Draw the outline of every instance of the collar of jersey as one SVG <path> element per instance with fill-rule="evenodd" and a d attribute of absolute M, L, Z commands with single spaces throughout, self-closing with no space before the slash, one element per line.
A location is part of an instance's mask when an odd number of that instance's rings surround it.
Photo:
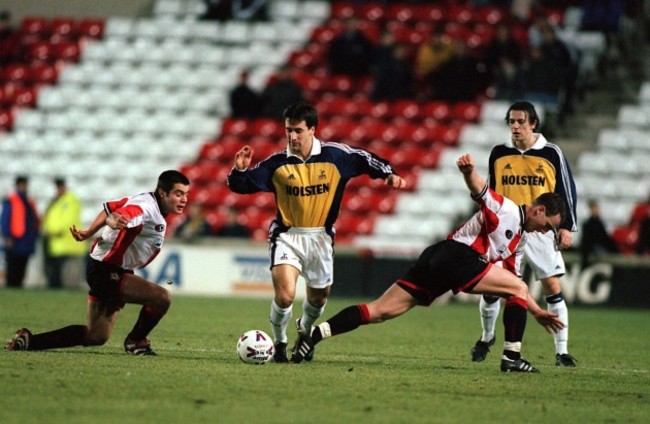
<path fill-rule="evenodd" d="M 529 148 L 523 151 L 532 150 L 541 150 L 547 143 L 547 141 L 543 135 L 544 134 L 538 133 L 534 133 L 534 134 L 537 138 L 536 142 Z M 508 143 L 509 147 L 519 150 L 519 148 L 515 146 L 515 145 L 511 138 Z"/>
<path fill-rule="evenodd" d="M 313 139 L 312 144 L 312 148 L 310 154 L 308 158 L 321 153 L 321 141 L 314 136 Z M 287 153 L 287 157 L 295 157 L 301 160 L 303 159 L 299 156 L 300 155 L 295 154 L 290 150 L 289 146 L 287 146 L 286 151 Z"/>

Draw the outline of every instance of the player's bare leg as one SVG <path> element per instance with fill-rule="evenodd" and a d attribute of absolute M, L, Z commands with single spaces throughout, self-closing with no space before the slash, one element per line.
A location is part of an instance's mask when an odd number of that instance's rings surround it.
<path fill-rule="evenodd" d="M 148 281 L 141 277 L 133 274 L 125 274 L 122 289 L 123 302 L 143 305 L 141 309 L 137 320 L 124 342 L 125 352 L 140 356 L 150 356 L 155 354 L 151 349 L 147 336 L 155 327 L 164 316 L 171 305 L 171 294 L 163 287 Z"/>

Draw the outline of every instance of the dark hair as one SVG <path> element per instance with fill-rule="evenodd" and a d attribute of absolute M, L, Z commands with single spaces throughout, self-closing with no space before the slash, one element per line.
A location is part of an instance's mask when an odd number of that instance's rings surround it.
<path fill-rule="evenodd" d="M 534 106 L 531 102 L 525 101 L 516 101 L 511 105 L 507 111 L 505 118 L 506 123 L 508 123 L 511 110 L 512 111 L 522 111 L 526 113 L 528 117 L 528 121 L 531 125 L 535 124 L 535 129 L 538 130 L 541 126 L 540 120 L 538 115 Z"/>
<path fill-rule="evenodd" d="M 318 117 L 316 109 L 312 105 L 305 103 L 300 102 L 292 104 L 285 109 L 283 113 L 284 120 L 285 118 L 292 122 L 299 122 L 304 120 L 308 128 L 316 127 L 318 124 Z"/>
<path fill-rule="evenodd" d="M 546 209 L 546 215 L 549 216 L 560 215 L 561 219 L 561 222 L 564 222 L 566 218 L 566 210 L 564 202 L 561 196 L 557 193 L 543 193 L 534 200 L 533 205 L 543 205 Z"/>
<path fill-rule="evenodd" d="M 28 177 L 24 175 L 18 175 L 15 179 L 15 183 L 16 185 L 20 184 L 24 184 L 28 183 Z"/>
<path fill-rule="evenodd" d="M 157 185 L 157 189 L 162 189 L 165 193 L 169 193 L 172 189 L 174 185 L 180 183 L 180 184 L 189 185 L 190 183 L 189 179 L 182 173 L 178 171 L 174 170 L 168 170 L 161 173 L 158 179 Z"/>

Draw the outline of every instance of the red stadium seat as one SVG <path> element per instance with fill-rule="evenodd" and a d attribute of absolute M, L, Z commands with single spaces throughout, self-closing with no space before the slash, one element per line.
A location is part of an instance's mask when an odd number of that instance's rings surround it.
<path fill-rule="evenodd" d="M 503 22 L 506 17 L 508 13 L 504 8 L 500 7 L 488 6 L 478 8 L 474 11 L 475 19 L 476 23 L 484 23 L 493 26 L 497 25 Z"/>
<path fill-rule="evenodd" d="M 447 13 L 448 19 L 452 22 L 465 25 L 473 21 L 474 20 L 473 11 L 474 10 L 471 6 L 459 5 L 453 5 L 449 7 Z"/>
<path fill-rule="evenodd" d="M 79 62 L 81 55 L 81 50 L 78 41 L 61 41 L 53 44 L 54 54 L 56 59 L 65 61 L 66 62 Z"/>
<path fill-rule="evenodd" d="M 37 35 L 42 39 L 46 39 L 50 33 L 50 24 L 47 18 L 38 16 L 26 16 L 22 21 L 19 29 L 22 35 Z"/>
<path fill-rule="evenodd" d="M 41 61 L 43 62 L 52 61 L 56 58 L 55 53 L 54 45 L 48 42 L 44 41 L 35 41 L 37 42 L 30 43 L 27 47 L 27 58 L 32 61 Z"/>
<path fill-rule="evenodd" d="M 338 29 L 333 28 L 330 26 L 319 26 L 314 29 L 310 38 L 310 41 L 319 44 L 323 45 L 327 45 L 334 39 L 338 32 Z"/>
<path fill-rule="evenodd" d="M 79 25 L 79 34 L 81 37 L 85 37 L 93 39 L 99 39 L 103 38 L 105 23 L 102 19 L 87 18 L 82 20 Z"/>
<path fill-rule="evenodd" d="M 452 105 L 446 102 L 439 101 L 427 102 L 423 107 L 423 116 L 426 117 L 432 118 L 438 121 L 443 122 L 449 121 L 453 117 L 452 110 Z"/>
<path fill-rule="evenodd" d="M 29 74 L 29 78 L 30 82 L 37 84 L 55 84 L 58 79 L 59 70 L 57 65 L 49 64 L 47 63 L 37 62 L 30 65 Z"/>
<path fill-rule="evenodd" d="M 476 122 L 479 120 L 481 113 L 481 104 L 477 102 L 460 102 L 455 105 L 454 110 L 454 118 L 467 122 Z"/>
<path fill-rule="evenodd" d="M 34 108 L 36 105 L 37 94 L 36 87 L 32 86 L 24 87 L 17 89 L 15 94 L 13 98 L 13 105 L 19 107 L 23 107 Z"/>
<path fill-rule="evenodd" d="M 387 119 L 392 116 L 392 107 L 391 103 L 387 102 L 376 102 L 372 107 L 370 111 L 370 116 L 376 119 Z"/>
<path fill-rule="evenodd" d="M 393 106 L 393 114 L 407 119 L 412 121 L 422 119 L 422 112 L 420 104 L 418 102 L 409 100 L 401 100 L 396 102 Z"/>
<path fill-rule="evenodd" d="M 253 135 L 252 126 L 251 121 L 244 119 L 232 118 L 228 118 L 223 122 L 222 127 L 222 135 L 231 135 L 236 136 L 242 138 L 247 138 Z"/>
<path fill-rule="evenodd" d="M 6 131 L 10 131 L 13 127 L 13 119 L 14 121 L 13 109 L 9 109 L 5 108 L 4 109 L 0 109 L 0 130 Z"/>
<path fill-rule="evenodd" d="M 5 81 L 12 82 L 24 82 L 28 81 L 30 72 L 29 71 L 29 66 L 24 64 L 10 63 L 12 64 L 8 64 L 2 76 Z"/>
<path fill-rule="evenodd" d="M 51 22 L 50 31 L 52 38 L 59 38 L 76 39 L 78 36 L 78 32 L 79 28 L 76 20 L 72 18 L 59 17 L 57 18 L 53 18 Z"/>
<path fill-rule="evenodd" d="M 252 131 L 255 136 L 260 136 L 270 138 L 277 138 L 285 136 L 285 128 L 281 123 L 274 119 L 261 118 L 254 121 Z"/>
<path fill-rule="evenodd" d="M 390 5 L 389 10 L 387 16 L 388 20 L 400 22 L 405 23 L 411 23 L 417 19 L 417 9 L 412 5 L 399 3 Z"/>
<path fill-rule="evenodd" d="M 333 19 L 344 20 L 355 16 L 356 14 L 355 6 L 353 4 L 345 2 L 334 2 L 331 7 L 331 18 Z"/>
<path fill-rule="evenodd" d="M 445 7 L 440 5 L 432 4 L 424 5 L 415 6 L 416 14 L 416 19 L 421 22 L 439 23 L 444 22 L 447 18 L 447 11 Z"/>
<path fill-rule="evenodd" d="M 386 11 L 385 6 L 371 3 L 367 3 L 360 6 L 359 17 L 363 20 L 374 22 L 378 22 L 383 21 L 386 17 Z"/>

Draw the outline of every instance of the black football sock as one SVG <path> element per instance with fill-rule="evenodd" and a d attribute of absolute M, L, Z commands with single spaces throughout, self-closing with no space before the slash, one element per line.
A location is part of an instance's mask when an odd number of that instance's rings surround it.
<path fill-rule="evenodd" d="M 361 325 L 368 323 L 368 315 L 367 306 L 364 304 L 348 306 L 347 307 L 328 320 L 326 322 L 330 330 L 328 337 L 351 331 L 357 328 Z M 318 325 L 312 333 L 312 340 L 315 344 L 319 342 L 323 339 L 323 335 Z"/>
<path fill-rule="evenodd" d="M 503 320 L 505 331 L 504 355 L 510 359 L 516 360 L 521 358 L 520 350 L 526 325 L 527 315 L 527 302 L 522 298 L 512 297 L 506 301 L 503 316 Z"/>
<path fill-rule="evenodd" d="M 149 306 L 142 306 L 139 316 L 133 328 L 127 338 L 130 340 L 135 341 L 145 339 L 151 331 L 158 323 L 164 315 Z"/>
<path fill-rule="evenodd" d="M 87 327 L 84 325 L 71 325 L 53 331 L 32 335 L 29 342 L 29 346 L 28 350 L 41 350 L 59 348 L 63 348 L 82 345 L 86 346 L 86 341 Z"/>

